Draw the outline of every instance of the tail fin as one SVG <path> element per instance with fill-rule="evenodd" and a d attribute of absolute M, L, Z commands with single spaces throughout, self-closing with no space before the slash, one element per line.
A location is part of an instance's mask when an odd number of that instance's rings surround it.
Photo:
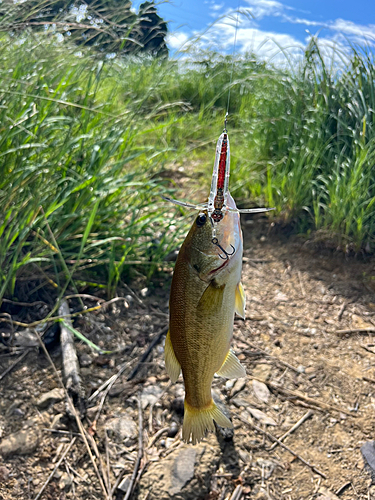
<path fill-rule="evenodd" d="M 212 400 L 209 406 L 202 409 L 195 408 L 189 405 L 185 399 L 184 406 L 184 418 L 182 432 L 182 438 L 185 442 L 189 442 L 191 436 L 192 445 L 198 443 L 204 436 L 207 430 L 213 431 L 215 430 L 214 421 L 221 427 L 229 428 L 233 428 L 231 421 L 223 414 Z"/>

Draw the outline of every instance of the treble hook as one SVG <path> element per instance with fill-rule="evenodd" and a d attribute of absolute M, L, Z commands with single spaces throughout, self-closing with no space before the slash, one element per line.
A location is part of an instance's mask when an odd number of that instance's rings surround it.
<path fill-rule="evenodd" d="M 228 253 L 219 243 L 218 239 L 215 237 L 213 238 L 212 239 L 212 243 L 218 247 L 225 255 L 225 257 L 221 256 L 223 255 L 218 254 L 220 258 L 224 260 L 229 259 L 229 257 L 235 253 L 235 248 L 231 243 L 230 246 L 231 246 L 233 250 L 232 253 Z"/>

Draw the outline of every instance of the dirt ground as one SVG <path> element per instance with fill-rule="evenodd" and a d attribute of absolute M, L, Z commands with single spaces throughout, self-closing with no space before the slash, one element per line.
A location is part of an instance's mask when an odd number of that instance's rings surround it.
<path fill-rule="evenodd" d="M 61 375 L 61 353 L 58 345 L 50 350 L 57 374 L 41 349 L 33 347 L 7 374 L 3 374 L 26 350 L 0 344 L 0 453 L 0 499 L 105 499 L 103 488 L 112 489 L 112 499 L 123 498 L 136 465 L 136 486 L 132 497 L 140 500 L 165 499 L 299 499 L 342 500 L 375 498 L 369 473 L 365 469 L 360 447 L 375 438 L 375 344 L 370 333 L 375 331 L 375 261 L 361 256 L 349 256 L 294 237 L 288 238 L 270 233 L 262 218 L 243 220 L 244 239 L 243 285 L 247 295 L 247 320 L 235 319 L 233 347 L 247 371 L 247 378 L 232 382 L 215 377 L 213 386 L 230 412 L 234 426 L 234 435 L 209 435 L 200 448 L 180 443 L 183 385 L 181 379 L 174 385 L 170 384 L 164 368 L 162 339 L 130 382 L 126 380 L 151 342 L 167 324 L 169 277 L 145 289 L 123 290 L 123 299 L 77 319 L 73 325 L 92 341 L 114 354 L 97 355 L 84 343 L 76 341 L 88 406 L 87 416 L 83 420 L 91 450 L 97 457 L 91 460 L 74 419 L 68 419 L 62 396 L 43 404 L 40 396 L 60 386 L 56 376 Z M 174 457 L 183 457 L 186 478 L 165 488 L 171 468 L 180 467 Z M 279 438 L 304 416 L 305 420 L 282 441 L 291 451 L 278 444 L 273 447 L 270 435 Z M 143 457 L 137 465 L 141 424 Z M 111 387 L 100 387 L 115 374 L 119 375 Z M 33 317 L 24 306 L 21 321 Z M 9 332 L 9 325 L 0 323 L 2 334 Z M 88 306 L 96 305 L 95 300 L 83 299 Z"/>

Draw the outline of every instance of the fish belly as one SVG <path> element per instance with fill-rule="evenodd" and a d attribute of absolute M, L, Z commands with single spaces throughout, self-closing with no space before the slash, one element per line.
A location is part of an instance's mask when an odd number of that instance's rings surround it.
<path fill-rule="evenodd" d="M 214 374 L 219 371 L 229 354 L 230 342 L 232 338 L 236 288 L 240 280 L 241 267 L 235 272 L 230 273 L 226 282 L 221 284 L 203 282 L 197 275 L 190 272 L 189 266 L 182 265 L 176 266 L 171 289 L 170 316 L 170 328 L 167 340 L 170 344 L 176 359 L 182 370 L 185 387 L 185 411 L 183 431 L 183 438 L 188 442 L 191 436 L 193 444 L 202 438 L 206 430 L 214 430 L 213 420 L 223 427 L 232 427 L 230 420 L 221 413 L 212 400 L 211 387 Z"/>

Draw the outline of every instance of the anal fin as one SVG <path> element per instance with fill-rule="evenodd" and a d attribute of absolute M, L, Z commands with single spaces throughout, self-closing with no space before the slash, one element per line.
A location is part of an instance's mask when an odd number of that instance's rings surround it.
<path fill-rule="evenodd" d="M 174 352 L 170 337 L 169 329 L 166 337 L 164 350 L 165 358 L 165 362 L 166 370 L 173 384 L 176 382 L 179 376 L 181 371 L 181 367 L 178 361 Z"/>
<path fill-rule="evenodd" d="M 246 372 L 244 367 L 243 367 L 233 351 L 229 350 L 225 359 L 221 367 L 217 373 L 217 375 L 221 376 L 225 378 L 240 378 L 246 376 Z"/>
<path fill-rule="evenodd" d="M 235 295 L 235 311 L 237 315 L 244 319 L 245 319 L 246 297 L 245 292 L 244 290 L 241 282 L 239 282 L 236 288 Z"/>

